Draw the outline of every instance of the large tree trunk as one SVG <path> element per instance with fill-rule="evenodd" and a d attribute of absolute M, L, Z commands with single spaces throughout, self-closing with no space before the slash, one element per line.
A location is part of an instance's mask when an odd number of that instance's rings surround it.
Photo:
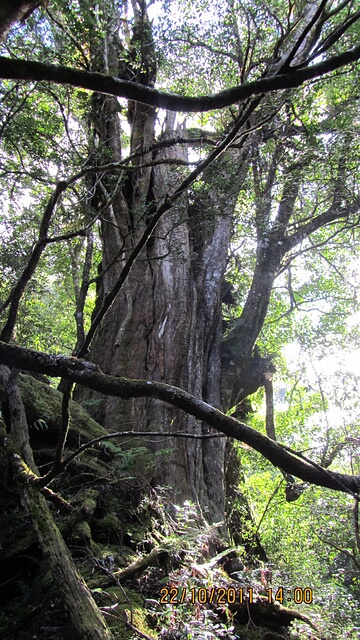
<path fill-rule="evenodd" d="M 231 191 L 222 183 L 217 187 L 213 187 L 214 169 L 204 179 L 204 189 L 191 201 L 185 197 L 161 220 L 147 246 L 132 269 L 124 286 L 101 326 L 92 344 L 90 356 L 106 373 L 166 382 L 184 389 L 214 405 L 221 408 L 221 294 L 238 185 L 233 183 Z M 157 484 L 170 486 L 177 500 L 191 499 L 199 502 L 211 520 L 223 519 L 224 512 L 223 475 L 225 440 L 169 439 L 157 446 L 162 449 L 173 449 L 160 466 L 153 480 Z M 113 204 L 112 211 L 115 219 L 102 225 L 103 252 L 102 271 L 106 270 L 118 253 L 119 261 L 106 271 L 101 287 L 106 295 L 118 277 L 121 265 L 127 257 L 129 244 L 136 242 L 146 223 L 146 212 L 164 197 L 178 175 L 164 165 L 159 165 L 141 175 L 133 174 L 132 181 L 136 186 L 138 203 L 141 191 L 144 195 L 140 206 L 124 196 L 124 190 L 119 194 L 118 205 Z M 193 418 L 183 415 L 155 400 L 124 401 L 109 397 L 102 399 L 95 409 L 95 418 L 108 430 L 132 429 L 203 433 L 209 430 Z M 116 224 L 126 242 L 121 253 L 121 238 L 116 242 Z M 166 135 L 172 138 L 175 134 L 170 116 Z M 164 158 L 165 152 L 155 158 Z"/>
<path fill-rule="evenodd" d="M 245 152 L 237 149 L 218 159 L 202 177 L 202 187 L 183 196 L 159 222 L 100 327 L 92 343 L 89 358 L 109 374 L 167 382 L 180 387 L 216 406 L 221 408 L 221 292 L 232 228 L 233 211 L 245 173 L 238 167 Z M 181 146 L 149 152 L 155 141 L 155 113 L 152 108 L 136 103 L 129 103 L 128 114 L 131 130 L 131 153 L 144 152 L 132 162 L 120 186 L 103 176 L 96 184 L 93 206 L 107 207 L 101 225 L 103 255 L 98 290 L 98 309 L 107 293 L 112 289 L 132 249 L 138 242 L 158 205 L 181 179 L 181 172 L 171 164 L 160 164 L 165 160 L 187 160 L 186 150 Z M 171 450 L 166 456 L 166 463 L 158 464 L 153 483 L 170 486 L 177 501 L 188 499 L 199 502 L 210 521 L 224 518 L 224 493 L 223 480 L 225 440 L 169 439 L 152 448 Z M 108 430 L 132 429 L 186 432 L 201 434 L 209 430 L 193 418 L 183 415 L 155 400 L 124 401 L 104 396 L 94 407 L 93 416 Z M 99 123 L 92 130 L 93 143 L 104 149 L 107 161 L 121 161 L 120 123 L 116 98 L 96 95 L 92 102 L 92 122 Z M 154 83 L 156 69 L 148 19 L 143 7 L 136 10 L 133 34 L 130 44 L 143 52 L 141 72 L 122 66 L 117 73 L 149 85 Z M 185 133 L 175 121 L 175 115 L 168 112 L 162 141 Z M 107 38 L 107 61 L 121 59 L 121 45 L 110 33 Z M 87 390 L 78 390 L 77 398 L 89 397 Z M 142 166 L 155 161 L 155 166 Z"/>
<path fill-rule="evenodd" d="M 262 98 L 257 98 L 240 108 L 237 122 L 243 122 L 243 132 L 253 127 L 253 133 L 242 137 L 235 147 L 229 148 L 205 169 L 195 189 L 189 188 L 157 224 L 95 335 L 88 356 L 107 374 L 160 381 L 180 387 L 214 406 L 226 411 L 263 385 L 264 373 L 272 369 L 271 363 L 258 355 L 254 348 L 265 317 L 272 287 L 282 254 L 277 238 L 268 247 L 266 211 L 258 212 L 259 247 L 253 284 L 241 318 L 224 347 L 222 333 L 221 298 L 236 204 L 246 176 L 249 154 L 254 152 L 258 134 L 255 124 L 259 117 L 254 112 Z M 159 140 L 165 144 L 154 149 L 156 114 L 154 108 L 129 101 L 127 114 L 131 130 L 130 149 L 133 159 L 124 169 L 120 180 L 99 173 L 94 182 L 92 206 L 101 212 L 102 261 L 99 270 L 96 316 L 108 293 L 112 291 L 126 263 L 158 209 L 181 181 L 182 174 L 175 161 L 187 162 L 187 152 L 183 145 L 166 146 L 166 140 L 186 136 L 186 129 L 177 124 L 174 113 L 168 113 Z M 169 439 L 150 446 L 153 450 L 167 449 L 165 464 L 161 457 L 152 483 L 170 486 L 176 500 L 190 499 L 199 503 L 210 520 L 222 520 L 224 516 L 224 466 L 225 440 Z M 115 9 L 106 22 L 105 40 L 100 46 L 96 30 L 91 35 L 94 70 L 108 72 L 153 87 L 156 75 L 155 53 L 144 3 L 133 2 L 134 20 L 132 35 L 127 34 L 127 54 L 118 37 L 118 17 Z M 98 398 L 93 410 L 94 418 L 109 431 L 125 429 L 186 432 L 200 435 L 209 431 L 201 423 L 151 399 L 126 401 L 111 397 L 100 397 L 90 391 L 78 389 L 77 399 Z M 99 163 L 120 162 L 123 156 L 118 101 L 113 97 L 95 94 L 91 100 L 91 117 L 89 121 L 89 137 L 92 151 L 96 151 Z M 291 192 L 285 199 L 285 204 L 297 195 Z"/>

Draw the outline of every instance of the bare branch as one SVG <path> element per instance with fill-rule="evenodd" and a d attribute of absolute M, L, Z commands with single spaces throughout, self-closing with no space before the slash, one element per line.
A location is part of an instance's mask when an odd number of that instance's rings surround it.
<path fill-rule="evenodd" d="M 339 203 L 337 196 L 336 196 L 327 211 L 315 217 L 305 224 L 300 227 L 297 231 L 285 239 L 284 254 L 289 251 L 320 228 L 342 219 L 350 217 L 350 215 L 356 213 L 359 209 L 359 203 L 355 203 L 351 205 L 344 206 Z"/>
<path fill-rule="evenodd" d="M 295 57 L 297 53 L 305 41 L 306 37 L 324 12 L 327 0 L 322 0 L 319 6 L 313 10 L 313 14 L 310 18 L 309 22 L 301 32 L 297 40 L 291 50 L 287 55 L 285 60 L 281 62 L 281 69 L 286 70 L 289 66 L 291 62 Z"/>
<path fill-rule="evenodd" d="M 26 370 L 39 372 L 52 376 L 61 377 L 80 384 L 104 394 L 125 399 L 147 397 L 161 400 L 190 414 L 227 436 L 243 442 L 255 449 L 275 466 L 302 479 L 303 481 L 351 494 L 355 497 L 360 493 L 360 477 L 342 474 L 323 469 L 320 465 L 306 459 L 303 455 L 275 442 L 252 428 L 223 413 L 200 399 L 177 387 L 163 383 L 144 380 L 131 380 L 121 377 L 108 376 L 102 373 L 97 365 L 71 357 L 51 355 L 0 342 L 0 362 L 8 366 L 15 366 Z"/>
<path fill-rule="evenodd" d="M 286 73 L 279 73 L 224 90 L 216 94 L 201 96 L 184 96 L 163 92 L 150 87 L 126 80 L 95 72 L 89 72 L 68 67 L 18 59 L 12 59 L 5 57 L 0 57 L 0 78 L 7 79 L 41 81 L 47 81 L 59 84 L 79 87 L 100 93 L 121 97 L 136 101 L 153 106 L 174 111 L 191 112 L 201 112 L 223 108 L 250 98 L 254 96 L 284 89 L 299 87 L 305 82 L 322 76 L 360 59 L 360 45 L 310 67 L 291 69 Z"/>
<path fill-rule="evenodd" d="M 322 541 L 325 544 L 336 550 L 350 559 L 358 570 L 360 570 L 360 564 L 352 553 L 336 544 L 330 540 L 329 539 L 325 539 L 321 536 L 314 530 L 314 532 L 318 539 Z"/>
<path fill-rule="evenodd" d="M 101 442 L 121 437 L 138 437 L 142 438 L 157 437 L 164 439 L 173 438 L 181 438 L 203 440 L 217 438 L 221 438 L 225 437 L 222 433 L 196 434 L 185 432 L 171 432 L 139 431 L 135 431 L 125 431 L 110 433 L 96 438 L 85 443 L 61 462 L 57 467 L 54 474 L 50 477 L 44 476 L 38 484 L 42 485 L 52 479 L 61 472 L 75 459 L 82 453 L 88 449 Z"/>

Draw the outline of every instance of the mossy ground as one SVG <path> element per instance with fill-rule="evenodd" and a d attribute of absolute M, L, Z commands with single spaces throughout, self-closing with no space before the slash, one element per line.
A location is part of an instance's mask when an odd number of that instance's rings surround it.
<path fill-rule="evenodd" d="M 55 505 L 50 505 L 55 520 L 80 572 L 105 616 L 117 640 L 142 637 L 163 640 L 215 640 L 220 637 L 229 640 L 259 640 L 263 630 L 249 622 L 246 627 L 237 626 L 234 616 L 227 607 L 212 607 L 199 601 L 190 602 L 160 603 L 162 588 L 210 589 L 214 586 L 228 588 L 230 578 L 221 563 L 212 565 L 211 558 L 229 543 L 221 539 L 218 528 L 209 528 L 194 504 L 187 503 L 175 513 L 169 492 L 165 489 L 154 490 L 151 486 L 153 463 L 148 452 L 135 442 L 133 448 L 125 450 L 113 440 L 82 453 L 50 486 L 73 505 L 72 513 L 59 513 Z M 50 573 L 47 559 L 42 556 L 31 521 L 24 511 L 7 468 L 6 460 L 0 449 L 0 473 L 3 480 L 3 490 L 0 496 L 0 541 L 2 552 L 0 558 L 0 638 L 8 640 L 78 640 Z M 36 461 L 40 469 L 46 470 L 52 457 L 61 419 L 60 395 L 47 385 L 27 376 L 20 376 L 26 406 L 34 406 L 29 416 L 30 434 Z M 76 405 L 73 409 L 68 453 L 82 442 L 103 434 L 102 427 L 90 419 L 87 413 Z M 153 563 L 120 582 L 117 576 L 137 560 L 145 557 L 156 547 L 165 551 L 155 556 Z"/>

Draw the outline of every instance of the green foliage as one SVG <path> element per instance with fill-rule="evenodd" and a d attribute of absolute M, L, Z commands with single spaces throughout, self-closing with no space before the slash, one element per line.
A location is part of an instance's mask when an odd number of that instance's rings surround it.
<path fill-rule="evenodd" d="M 248 500 L 255 521 L 248 530 L 249 540 L 258 533 L 273 568 L 273 585 L 292 589 L 296 586 L 313 588 L 314 601 L 311 607 L 311 616 L 324 635 L 330 634 L 332 638 L 343 637 L 356 638 L 360 597 L 359 582 L 360 557 L 354 536 L 354 500 L 347 496 L 313 487 L 307 487 L 295 502 L 287 502 L 285 495 L 285 481 L 281 474 L 254 452 L 246 448 L 238 447 L 245 483 L 242 487 L 243 496 Z M 313 377 L 312 386 L 302 386 L 298 378 L 305 378 L 305 367 L 302 372 L 296 369 L 294 385 L 288 389 L 288 394 L 281 394 L 281 404 L 287 403 L 286 410 L 276 410 L 276 433 L 279 440 L 321 464 L 343 472 L 358 473 L 359 461 L 357 450 L 359 439 L 357 402 L 350 407 L 337 396 L 338 389 L 331 379 L 326 386 L 323 379 Z M 258 413 L 252 419 L 252 425 L 263 431 L 264 417 Z M 336 406 L 340 409 L 343 423 L 330 420 Z M 351 378 L 348 373 L 345 388 L 349 385 Z"/>
<path fill-rule="evenodd" d="M 152 457 L 147 448 L 142 446 L 138 446 L 133 448 L 123 448 L 115 444 L 114 441 L 103 441 L 101 447 L 107 455 L 113 459 L 113 467 L 122 475 L 125 473 L 134 473 L 140 464 L 145 473 L 146 467 L 153 464 Z"/>
<path fill-rule="evenodd" d="M 314 487 L 309 488 L 294 502 L 286 502 L 284 490 L 284 479 L 268 465 L 267 469 L 256 463 L 256 472 L 254 468 L 254 459 L 249 463 L 249 452 L 242 452 L 241 456 L 246 476 L 246 482 L 242 489 L 250 504 L 253 513 L 256 531 L 260 536 L 270 562 L 273 567 L 272 586 L 274 590 L 281 586 L 286 590 L 296 587 L 313 589 L 313 605 L 298 607 L 307 610 L 325 638 L 329 632 L 332 638 L 342 637 L 341 628 L 346 629 L 349 638 L 356 639 L 356 631 L 352 631 L 353 625 L 357 625 L 360 596 L 359 583 L 359 552 L 353 542 L 353 502 L 349 497 Z"/>

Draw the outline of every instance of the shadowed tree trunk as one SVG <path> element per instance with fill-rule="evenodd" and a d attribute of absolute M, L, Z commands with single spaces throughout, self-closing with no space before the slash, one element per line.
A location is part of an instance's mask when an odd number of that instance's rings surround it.
<path fill-rule="evenodd" d="M 203 174 L 201 188 L 182 196 L 166 216 L 162 217 L 146 246 L 135 263 L 123 287 L 101 325 L 92 343 L 89 358 L 109 374 L 160 381 L 178 386 L 217 407 L 223 406 L 221 399 L 221 294 L 231 234 L 234 209 L 246 172 L 242 167 L 247 151 L 241 147 L 221 157 Z M 184 146 L 147 152 L 154 145 L 156 114 L 152 107 L 129 102 L 128 117 L 131 129 L 131 154 L 142 153 L 124 173 L 120 183 L 98 176 L 93 201 L 93 207 L 105 207 L 106 213 L 102 216 L 101 233 L 103 252 L 98 288 L 97 312 L 107 294 L 113 287 L 132 249 L 141 238 L 157 207 L 178 184 L 181 175 L 173 161 L 187 162 L 187 153 Z M 165 464 L 160 464 L 153 480 L 155 484 L 169 485 L 178 500 L 190 499 L 199 502 L 210 519 L 218 520 L 224 517 L 224 496 L 223 479 L 225 440 L 169 440 L 153 447 L 169 450 Z M 108 430 L 126 429 L 176 431 L 200 434 L 210 430 L 193 418 L 182 415 L 154 400 L 125 401 L 103 396 L 93 410 L 94 417 Z M 92 101 L 91 135 L 93 146 L 102 147 L 106 161 L 120 161 L 122 157 L 120 125 L 117 98 L 95 95 Z M 149 23 L 144 6 L 135 4 L 135 21 L 129 51 L 142 52 L 142 59 L 120 64 L 114 72 L 150 86 L 154 84 L 156 72 L 155 56 Z M 98 70 L 124 59 L 122 46 L 113 34 L 107 33 L 107 60 L 96 58 L 94 64 Z M 174 113 L 168 111 L 160 141 L 186 135 L 186 130 L 177 123 Z M 89 398 L 89 391 L 78 390 L 77 399 Z"/>

